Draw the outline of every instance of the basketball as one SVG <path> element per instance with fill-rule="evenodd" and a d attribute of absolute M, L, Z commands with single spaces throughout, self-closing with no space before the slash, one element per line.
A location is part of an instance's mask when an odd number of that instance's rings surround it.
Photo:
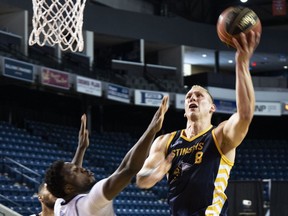
<path fill-rule="evenodd" d="M 251 30 L 253 30 L 256 34 L 258 31 L 261 35 L 262 30 L 262 26 L 259 18 L 256 13 L 252 10 L 246 7 L 237 6 L 235 7 L 230 7 L 224 10 L 220 15 L 217 22 L 217 34 L 221 41 L 231 47 L 235 47 L 231 37 L 235 37 L 237 40 L 240 36 L 241 31 L 242 32 L 246 34 Z"/>

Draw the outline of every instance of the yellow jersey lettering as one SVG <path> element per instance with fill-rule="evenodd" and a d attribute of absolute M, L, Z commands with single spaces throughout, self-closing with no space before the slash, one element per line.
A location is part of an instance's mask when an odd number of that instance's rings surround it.
<path fill-rule="evenodd" d="M 201 151 L 200 151 L 196 153 L 195 156 L 195 164 L 200 164 L 202 161 L 203 152 Z"/>
<path fill-rule="evenodd" d="M 203 150 L 205 144 L 204 142 L 200 142 L 195 145 L 188 148 L 184 148 L 174 149 L 173 152 L 174 152 L 176 157 L 178 156 L 182 156 L 184 155 L 194 153 L 192 152 L 199 150 L 197 151 Z"/>

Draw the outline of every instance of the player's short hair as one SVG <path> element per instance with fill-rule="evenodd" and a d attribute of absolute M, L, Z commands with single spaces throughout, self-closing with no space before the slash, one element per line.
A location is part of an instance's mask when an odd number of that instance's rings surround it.
<path fill-rule="evenodd" d="M 45 176 L 45 183 L 47 184 L 47 188 L 50 192 L 53 195 L 58 198 L 62 198 L 66 196 L 68 194 L 66 194 L 64 189 L 65 183 L 64 177 L 62 173 L 62 169 L 64 165 L 65 162 L 62 160 L 58 160 L 54 162 L 53 163 L 47 170 Z"/>

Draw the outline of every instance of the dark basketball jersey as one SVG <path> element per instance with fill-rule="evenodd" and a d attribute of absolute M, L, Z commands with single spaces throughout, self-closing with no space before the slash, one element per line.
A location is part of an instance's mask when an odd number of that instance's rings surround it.
<path fill-rule="evenodd" d="M 229 176 L 233 163 L 226 158 L 221 152 L 219 145 L 215 137 L 213 125 L 206 130 L 189 140 L 184 134 L 184 130 L 174 131 L 167 146 L 167 154 L 173 151 L 176 155 L 173 159 L 171 168 L 169 172 L 168 179 L 169 187 L 168 202 L 170 206 L 171 215 L 176 216 L 207 216 L 226 215 L 227 209 L 227 198 L 224 192 L 227 186 Z"/>

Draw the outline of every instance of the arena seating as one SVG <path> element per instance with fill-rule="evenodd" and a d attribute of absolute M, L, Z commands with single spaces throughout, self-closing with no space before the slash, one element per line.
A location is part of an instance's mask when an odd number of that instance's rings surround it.
<path fill-rule="evenodd" d="M 0 135 L 1 179 L 1 203 L 2 203 L 21 214 L 26 215 L 40 211 L 40 204 L 36 196 L 38 184 L 42 181 L 46 169 L 54 160 L 61 159 L 68 161 L 72 159 L 75 150 L 77 146 L 78 132 L 78 128 L 72 128 L 38 122 L 26 121 L 26 129 L 19 129 L 5 122 L 0 122 Z M 96 178 L 101 179 L 105 177 L 115 170 L 128 150 L 137 140 L 127 134 L 111 133 L 100 134 L 91 133 L 90 146 L 86 153 L 86 159 L 83 164 L 95 173 Z M 151 190 L 144 191 L 137 189 L 134 182 L 123 191 L 115 201 L 115 208 L 118 215 L 162 215 L 168 214 L 168 208 L 165 200 L 161 199 Z M 29 181 L 25 176 L 31 177 L 34 172 L 38 174 L 34 179 L 33 185 Z M 137 209 L 137 213 L 133 212 Z"/>

